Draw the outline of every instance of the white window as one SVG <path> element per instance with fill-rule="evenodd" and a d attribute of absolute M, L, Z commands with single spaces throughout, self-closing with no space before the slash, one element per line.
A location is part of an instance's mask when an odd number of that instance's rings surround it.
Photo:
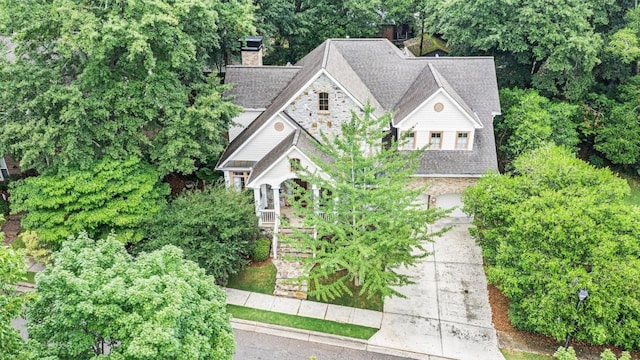
<path fill-rule="evenodd" d="M 8 180 L 9 179 L 9 175 L 8 170 L 4 157 L 0 157 L 0 181 Z"/>
<path fill-rule="evenodd" d="M 412 131 L 412 132 L 405 133 L 404 143 L 403 144 L 403 148 L 406 150 L 412 150 L 416 148 L 416 133 Z"/>
<path fill-rule="evenodd" d="M 469 133 L 467 132 L 457 132 L 456 135 L 456 145 L 455 149 L 458 150 L 466 150 L 468 147 Z"/>
<path fill-rule="evenodd" d="M 441 149 L 442 145 L 442 132 L 430 132 L 429 135 L 429 145 L 428 149 L 432 150 L 436 150 Z"/>
<path fill-rule="evenodd" d="M 232 179 L 232 183 L 234 187 L 238 190 L 244 190 L 248 182 L 249 172 L 245 171 L 233 171 L 232 173 L 231 171 Z"/>

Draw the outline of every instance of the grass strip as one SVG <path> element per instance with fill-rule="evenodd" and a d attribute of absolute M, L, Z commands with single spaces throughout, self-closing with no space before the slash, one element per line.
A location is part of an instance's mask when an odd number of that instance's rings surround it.
<path fill-rule="evenodd" d="M 519 351 L 510 349 L 500 349 L 504 356 L 506 360 L 551 360 L 554 358 L 551 356 L 540 354 L 524 352 Z"/>
<path fill-rule="evenodd" d="M 301 329 L 308 330 L 366 340 L 376 333 L 379 329 L 352 324 L 348 324 L 325 320 L 280 313 L 228 304 L 226 310 L 236 318 Z"/>

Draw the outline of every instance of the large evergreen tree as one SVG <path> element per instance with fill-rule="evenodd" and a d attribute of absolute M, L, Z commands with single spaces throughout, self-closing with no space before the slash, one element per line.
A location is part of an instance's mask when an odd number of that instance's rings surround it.
<path fill-rule="evenodd" d="M 322 196 L 314 198 L 312 192 L 298 189 L 292 199 L 297 212 L 303 219 L 304 226 L 314 228 L 314 233 L 297 232 L 295 236 L 302 239 L 302 246 L 313 250 L 316 256 L 304 259 L 309 270 L 304 280 L 313 282 L 315 289 L 311 294 L 326 299 L 350 292 L 346 284 L 351 281 L 362 284 L 361 291 L 369 296 L 379 295 L 383 297 L 402 296 L 400 287 L 413 282 L 409 277 L 401 273 L 400 268 L 411 266 L 429 254 L 424 245 L 439 233 L 428 233 L 428 225 L 443 215 L 442 211 L 426 208 L 416 200 L 425 191 L 424 187 L 411 187 L 411 177 L 415 172 L 422 151 L 408 152 L 398 151 L 398 143 L 388 138 L 390 118 L 388 114 L 378 118 L 373 117 L 371 108 L 367 107 L 362 118 L 353 113 L 351 121 L 342 124 L 341 135 L 330 139 L 323 135 L 320 149 L 331 161 L 323 163 L 324 157 L 314 159 L 322 168 L 321 172 L 298 171 L 301 179 L 321 189 Z M 341 270 L 343 275 L 331 283 L 327 283 L 326 279 Z"/>

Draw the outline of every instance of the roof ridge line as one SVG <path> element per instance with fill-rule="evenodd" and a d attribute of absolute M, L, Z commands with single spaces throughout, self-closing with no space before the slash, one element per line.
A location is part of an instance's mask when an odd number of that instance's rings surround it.
<path fill-rule="evenodd" d="M 332 39 L 327 39 L 325 45 L 325 50 L 323 54 L 323 59 L 321 64 L 321 68 L 326 70 L 326 66 L 328 62 L 328 55 L 330 50 L 330 46 L 332 41 Z"/>
<path fill-rule="evenodd" d="M 441 78 L 442 76 L 435 68 L 431 63 L 428 63 L 428 67 L 431 72 L 433 76 L 435 81 L 439 88 L 443 88 L 444 86 Z"/>

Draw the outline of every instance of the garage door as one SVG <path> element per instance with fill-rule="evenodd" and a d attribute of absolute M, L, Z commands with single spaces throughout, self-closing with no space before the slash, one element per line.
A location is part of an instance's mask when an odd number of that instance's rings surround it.
<path fill-rule="evenodd" d="M 448 194 L 439 195 L 436 199 L 436 206 L 440 208 L 448 209 L 455 208 L 449 216 L 452 217 L 467 217 L 467 215 L 463 213 L 461 209 L 463 204 L 461 198 L 461 194 L 457 193 L 452 193 Z"/>

